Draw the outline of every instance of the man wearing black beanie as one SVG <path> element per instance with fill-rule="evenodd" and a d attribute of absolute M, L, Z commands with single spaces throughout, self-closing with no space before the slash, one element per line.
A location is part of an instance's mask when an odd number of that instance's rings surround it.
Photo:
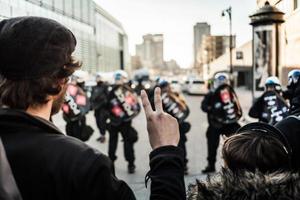
<path fill-rule="evenodd" d="M 53 20 L 37 17 L 19 17 L 5 20 L 0 22 L 0 114 L 0 133 L 11 169 L 23 199 L 28 200 L 84 200 L 103 199 L 108 200 L 135 199 L 133 192 L 124 181 L 118 180 L 111 170 L 112 164 L 108 157 L 75 138 L 66 136 L 49 120 L 51 116 L 59 111 L 64 98 L 68 77 L 81 65 L 72 56 L 76 43 L 76 39 L 70 30 Z M 178 127 L 176 120 L 164 113 L 150 113 L 144 97 L 144 103 L 147 112 L 149 140 L 153 150 L 150 155 L 150 171 L 147 176 L 151 179 L 151 199 L 185 199 L 185 190 L 183 176 L 183 153 L 176 145 L 179 139 Z M 156 95 L 157 105 L 161 104 L 159 90 Z"/>

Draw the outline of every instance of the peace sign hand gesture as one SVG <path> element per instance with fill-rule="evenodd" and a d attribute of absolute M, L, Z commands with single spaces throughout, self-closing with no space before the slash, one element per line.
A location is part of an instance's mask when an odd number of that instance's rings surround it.
<path fill-rule="evenodd" d="M 157 87 L 155 90 L 154 98 L 155 108 L 155 112 L 152 108 L 147 95 L 144 89 L 141 94 L 142 102 L 144 109 L 147 121 L 147 127 L 149 138 L 150 144 L 153 150 L 160 147 L 172 145 L 173 146 L 177 146 L 179 141 L 179 126 L 177 120 L 173 117 L 163 111 L 162 101 L 161 96 L 161 89 Z"/>

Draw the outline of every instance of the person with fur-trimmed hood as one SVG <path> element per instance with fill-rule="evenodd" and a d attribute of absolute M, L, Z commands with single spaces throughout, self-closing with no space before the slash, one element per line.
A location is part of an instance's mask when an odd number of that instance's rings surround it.
<path fill-rule="evenodd" d="M 291 159 L 292 149 L 285 135 L 278 129 L 273 126 L 263 123 L 253 123 L 245 126 L 238 130 L 236 134 L 228 138 L 224 143 L 222 152 L 224 161 L 224 167 L 221 172 L 211 177 L 206 181 L 197 181 L 195 185 L 190 185 L 188 190 L 187 197 L 188 200 L 233 200 L 237 199 L 241 200 L 273 200 L 280 199 L 291 200 L 300 198 L 300 178 L 298 173 L 293 173 Z"/>

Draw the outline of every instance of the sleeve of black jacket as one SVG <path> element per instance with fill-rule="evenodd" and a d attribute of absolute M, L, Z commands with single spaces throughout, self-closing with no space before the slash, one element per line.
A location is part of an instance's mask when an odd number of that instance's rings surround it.
<path fill-rule="evenodd" d="M 151 179 L 151 193 L 150 200 L 186 200 L 186 194 L 184 180 L 184 171 L 183 152 L 180 148 L 173 146 L 166 146 L 157 149 L 150 153 L 150 171 L 146 178 Z"/>
<path fill-rule="evenodd" d="M 212 106 L 211 99 L 212 101 L 212 92 L 208 92 L 210 93 L 206 94 L 201 104 L 201 108 L 203 112 L 209 112 L 211 110 Z"/>
<path fill-rule="evenodd" d="M 6 155 L 1 139 L 0 140 L 0 199 L 3 200 L 22 200 L 22 198 L 21 196 L 18 188 L 13 175 L 9 164 L 7 159 Z"/>
<path fill-rule="evenodd" d="M 74 188 L 79 188 L 80 192 L 79 193 L 80 197 L 76 197 L 77 199 L 100 200 L 134 200 L 136 199 L 133 192 L 129 187 L 124 181 L 120 180 L 114 176 L 112 168 L 112 164 L 109 158 L 101 153 L 89 148 L 82 154 L 82 158 L 78 161 L 77 166 L 73 173 L 76 178 L 73 184 L 75 184 Z"/>
<path fill-rule="evenodd" d="M 260 118 L 261 115 L 263 111 L 261 110 L 263 109 L 262 100 L 263 100 L 261 96 L 260 98 L 257 99 L 251 107 L 249 111 L 248 115 L 253 118 Z"/>

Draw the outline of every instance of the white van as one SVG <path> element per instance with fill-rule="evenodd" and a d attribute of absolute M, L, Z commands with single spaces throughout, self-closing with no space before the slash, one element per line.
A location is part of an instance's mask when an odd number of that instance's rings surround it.
<path fill-rule="evenodd" d="M 207 86 L 205 82 L 205 81 L 198 79 L 192 79 L 191 81 L 190 79 L 187 89 L 187 93 L 193 95 L 205 95 L 208 91 Z"/>

